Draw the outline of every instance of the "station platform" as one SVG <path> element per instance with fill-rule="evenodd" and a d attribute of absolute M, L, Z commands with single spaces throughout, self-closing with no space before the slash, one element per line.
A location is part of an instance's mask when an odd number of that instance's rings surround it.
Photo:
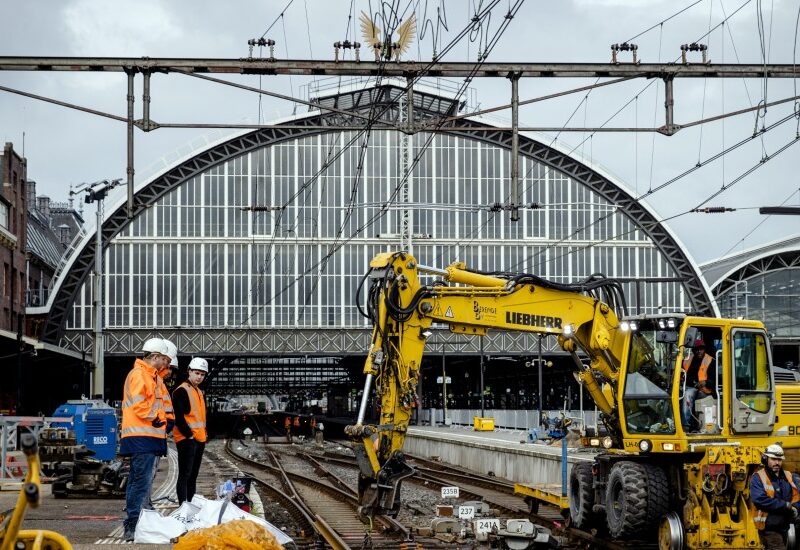
<path fill-rule="evenodd" d="M 28 508 L 22 525 L 22 529 L 44 529 L 56 532 L 66 537 L 75 549 L 85 550 L 124 545 L 129 548 L 156 550 L 171 548 L 172 545 L 140 544 L 126 542 L 122 539 L 125 499 L 72 498 L 57 499 L 52 496 L 50 484 L 41 484 L 42 498 L 39 508 Z M 178 468 L 176 450 L 170 445 L 168 456 L 160 459 L 157 475 L 153 485 L 152 497 L 154 508 L 166 515 L 178 507 L 175 489 Z M 238 473 L 232 468 L 227 468 L 209 457 L 209 448 L 213 453 L 216 442 L 211 442 L 203 459 L 197 484 L 198 494 L 214 499 L 217 486 Z M 0 491 L 0 510 L 7 510 L 15 507 L 19 489 Z M 259 514 L 255 500 L 253 513 Z M 251 498 L 255 491 L 251 490 Z"/>
<path fill-rule="evenodd" d="M 469 427 L 457 426 L 413 426 L 408 429 L 404 447 L 406 453 L 424 458 L 437 458 L 446 463 L 464 467 L 481 474 L 490 474 L 520 484 L 541 487 L 561 486 L 562 479 L 562 441 L 549 444 L 539 442 L 527 443 L 527 432 L 510 430 L 476 431 Z M 592 462 L 597 451 L 567 446 L 566 452 L 567 477 L 572 466 L 580 462 Z"/>

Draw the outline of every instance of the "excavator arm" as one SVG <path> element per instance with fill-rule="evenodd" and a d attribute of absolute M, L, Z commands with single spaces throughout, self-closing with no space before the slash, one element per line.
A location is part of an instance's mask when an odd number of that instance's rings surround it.
<path fill-rule="evenodd" d="M 358 443 L 354 447 L 360 470 L 359 489 L 362 519 L 368 523 L 374 514 L 396 515 L 398 508 L 401 481 L 415 472 L 405 461 L 402 451 L 405 436 L 417 398 L 416 392 L 428 330 L 433 323 L 447 324 L 452 332 L 470 335 L 484 335 L 490 329 L 530 332 L 557 336 L 560 346 L 572 356 L 579 377 L 601 412 L 606 425 L 613 437 L 621 437 L 615 398 L 611 403 L 600 387 L 606 383 L 616 396 L 618 376 L 625 346 L 625 335 L 612 304 L 624 306 L 617 283 L 597 276 L 577 285 L 561 285 L 527 274 L 487 274 L 468 270 L 463 264 L 453 264 L 444 270 L 419 265 L 413 257 L 404 253 L 385 253 L 374 257 L 363 282 L 370 281 L 365 313 L 373 325 L 372 339 L 364 370 L 366 378 L 356 424 L 346 427 L 346 433 Z M 373 386 L 380 413 L 378 425 L 365 424 L 366 411 Z M 439 275 L 443 280 L 422 284 L 420 274 Z M 589 358 L 588 366 L 579 358 L 578 352 Z M 601 301 L 596 294 L 604 295 L 609 300 Z"/>

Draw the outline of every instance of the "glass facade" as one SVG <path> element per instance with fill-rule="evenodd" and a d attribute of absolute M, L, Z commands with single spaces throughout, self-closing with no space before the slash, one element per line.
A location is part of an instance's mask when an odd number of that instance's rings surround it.
<path fill-rule="evenodd" d="M 355 292 L 371 258 L 379 252 L 401 249 L 401 133 L 391 130 L 375 130 L 363 152 L 357 132 L 327 132 L 267 146 L 222 163 L 172 189 L 136 218 L 108 245 L 105 256 L 105 322 L 107 328 L 169 328 L 182 327 L 335 328 L 366 327 L 366 320 L 357 313 Z M 489 205 L 507 203 L 510 195 L 510 151 L 499 146 L 460 136 L 419 133 L 411 137 L 411 158 L 420 157 L 413 169 L 408 201 L 412 206 L 413 253 L 422 264 L 443 267 L 458 259 L 475 269 L 534 273 L 555 281 L 573 282 L 599 272 L 611 277 L 675 277 L 675 271 L 647 237 L 624 213 L 584 185 L 523 155 L 519 158 L 523 204 L 538 203 L 542 208 L 521 210 L 519 222 L 511 222 L 507 211 L 490 212 Z M 652 312 L 665 303 L 679 310 L 691 307 L 679 282 L 658 282 L 634 287 L 625 283 L 631 312 Z M 84 330 L 92 328 L 92 283 L 87 279 L 73 303 L 66 329 Z"/>
<path fill-rule="evenodd" d="M 800 338 L 800 275 L 800 268 L 786 268 L 762 273 L 736 283 L 717 298 L 722 316 L 756 319 L 764 322 L 769 333 L 779 338 Z"/>

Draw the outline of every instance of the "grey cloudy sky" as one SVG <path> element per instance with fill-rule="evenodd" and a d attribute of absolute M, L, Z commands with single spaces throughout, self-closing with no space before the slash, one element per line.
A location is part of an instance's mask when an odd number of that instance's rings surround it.
<path fill-rule="evenodd" d="M 762 44 L 770 63 L 793 63 L 799 0 L 703 0 L 663 25 L 657 25 L 693 0 L 566 0 L 555 2 L 527 0 L 488 58 L 493 61 L 546 61 L 609 62 L 611 44 L 627 40 L 655 24 L 656 28 L 635 39 L 642 62 L 673 61 L 680 55 L 679 45 L 696 40 L 746 2 L 744 8 L 705 38 L 713 62 L 762 63 Z M 262 35 L 289 0 L 219 2 L 207 0 L 65 0 L 4 3 L 0 53 L 18 56 L 246 57 L 248 39 Z M 800 217 L 760 216 L 753 207 L 779 204 L 800 205 L 798 166 L 800 142 L 773 159 L 775 151 L 796 139 L 799 121 L 792 120 L 645 199 L 661 219 L 670 217 L 669 225 L 699 262 L 800 232 Z M 24 131 L 29 178 L 37 181 L 39 193 L 65 201 L 69 184 L 125 176 L 126 128 L 124 124 L 0 91 L 0 139 L 21 151 Z M 725 147 L 752 135 L 756 120 L 752 113 L 665 136 L 642 133 L 560 134 L 557 140 L 613 174 L 639 195 L 665 182 Z M 663 85 L 658 81 L 639 80 L 539 103 L 520 109 L 522 126 L 562 126 L 568 121 L 573 126 L 659 126 L 663 124 Z M 151 118 L 160 122 L 256 122 L 259 117 L 259 99 L 253 94 L 179 75 L 155 75 L 152 84 Z M 266 36 L 277 41 L 275 57 L 333 59 L 333 41 L 360 37 L 347 32 L 351 2 L 343 0 L 295 0 Z M 756 105 L 766 95 L 768 102 L 796 95 L 794 80 L 760 80 L 684 79 L 675 83 L 676 122 L 682 123 Z M 0 72 L 0 84 L 120 115 L 126 114 L 126 77 L 122 74 Z M 209 130 L 161 130 L 145 134 L 136 130 L 136 171 L 143 176 L 163 159 L 209 136 Z M 436 8 L 443 5 L 449 30 L 440 29 L 439 49 L 465 27 L 479 0 L 414 0 L 409 3 L 421 20 L 435 18 Z M 482 109 L 509 102 L 509 83 L 503 79 L 481 79 L 471 83 Z M 528 79 L 519 85 L 522 100 L 591 83 L 582 79 Z M 724 215 L 683 214 L 766 157 L 770 161 L 706 204 L 740 209 Z M 299 96 L 308 78 L 262 77 L 264 88 Z M 450 61 L 475 61 L 481 32 L 475 41 L 464 39 L 444 58 Z M 261 107 L 264 120 L 292 114 L 293 104 L 264 97 Z M 426 33 L 404 58 L 429 60 L 433 49 L 433 32 Z M 794 112 L 792 102 L 771 108 L 757 125 L 770 124 Z M 494 34 L 511 2 L 502 0 L 483 33 Z M 381 8 L 378 1 L 353 0 L 353 12 Z M 258 86 L 258 76 L 231 76 L 230 80 Z M 137 80 L 137 117 L 141 116 L 141 79 Z M 763 20 L 763 41 L 759 32 L 759 20 Z M 510 119 L 509 110 L 498 114 Z M 405 9 L 409 0 L 398 2 Z"/>

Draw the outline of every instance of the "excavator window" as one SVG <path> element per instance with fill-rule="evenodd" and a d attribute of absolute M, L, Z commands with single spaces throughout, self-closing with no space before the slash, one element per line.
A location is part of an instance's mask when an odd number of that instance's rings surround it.
<path fill-rule="evenodd" d="M 629 433 L 675 433 L 675 424 L 671 398 L 672 366 L 676 351 L 674 340 L 659 337 L 659 328 L 654 324 L 647 322 L 638 323 L 637 330 L 632 334 L 628 358 L 628 365 L 623 396 L 623 404 L 627 428 Z"/>
<path fill-rule="evenodd" d="M 739 401 L 756 412 L 765 413 L 770 410 L 772 390 L 769 372 L 769 363 L 766 346 L 766 339 L 762 332 L 736 332 L 734 340 L 734 373 L 736 384 L 736 396 Z"/>

